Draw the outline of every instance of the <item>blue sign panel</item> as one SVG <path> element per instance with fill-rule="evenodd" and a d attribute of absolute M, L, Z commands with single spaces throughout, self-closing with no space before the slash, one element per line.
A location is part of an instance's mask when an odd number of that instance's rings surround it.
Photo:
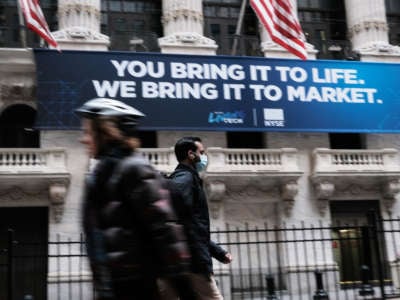
<path fill-rule="evenodd" d="M 79 118 L 73 113 L 74 109 L 87 100 L 96 97 L 105 97 L 121 100 L 145 113 L 141 128 L 145 130 L 201 130 L 236 131 L 298 131 L 343 132 L 400 132 L 400 93 L 399 88 L 400 64 L 312 60 L 306 61 L 249 57 L 171 55 L 154 53 L 64 51 L 60 53 L 50 50 L 35 50 L 38 81 L 38 127 L 45 129 L 76 129 L 80 127 Z"/>

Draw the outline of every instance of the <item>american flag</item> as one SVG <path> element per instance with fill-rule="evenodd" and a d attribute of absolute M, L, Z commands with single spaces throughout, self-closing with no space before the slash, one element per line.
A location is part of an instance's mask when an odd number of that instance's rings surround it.
<path fill-rule="evenodd" d="M 293 7 L 290 2 L 290 0 L 250 0 L 250 5 L 254 10 L 260 21 L 264 26 L 268 32 L 272 40 L 290 52 L 303 60 L 307 60 L 307 53 L 305 47 L 305 38 Z"/>
<path fill-rule="evenodd" d="M 30 29 L 35 32 L 47 42 L 51 46 L 59 50 L 60 51 L 58 44 L 55 40 L 50 31 L 41 8 L 39 4 L 39 0 L 19 0 L 20 5 L 22 10 L 25 17 L 26 26 Z"/>

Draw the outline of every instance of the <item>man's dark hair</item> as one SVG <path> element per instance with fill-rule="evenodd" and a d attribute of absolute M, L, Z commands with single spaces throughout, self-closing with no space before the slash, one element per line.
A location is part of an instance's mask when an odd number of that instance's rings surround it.
<path fill-rule="evenodd" d="M 175 150 L 175 154 L 178 161 L 179 162 L 180 162 L 187 158 L 188 154 L 189 149 L 190 150 L 195 152 L 197 149 L 195 142 L 201 142 L 201 139 L 198 137 L 183 137 L 176 142 L 174 150 Z"/>

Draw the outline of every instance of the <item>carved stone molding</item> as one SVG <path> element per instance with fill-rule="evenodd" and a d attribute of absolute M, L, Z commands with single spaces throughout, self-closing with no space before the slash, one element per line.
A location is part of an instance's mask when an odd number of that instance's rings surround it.
<path fill-rule="evenodd" d="M 396 56 L 400 55 L 400 47 L 388 44 L 378 43 L 371 43 L 373 44 L 364 45 L 358 49 L 356 50 L 361 53 L 360 54 L 364 55 L 368 54 L 383 55 L 396 55 Z"/>
<path fill-rule="evenodd" d="M 283 200 L 295 199 L 294 198 L 298 192 L 298 183 L 294 181 L 290 181 L 292 182 L 284 183 L 282 186 L 282 190 L 281 195 Z"/>
<path fill-rule="evenodd" d="M 383 21 L 379 21 L 375 20 L 376 21 L 366 21 L 355 24 L 350 28 L 349 27 L 348 32 L 349 38 L 351 38 L 355 35 L 362 31 L 377 30 L 385 32 L 388 32 L 388 27 L 387 23 Z"/>
<path fill-rule="evenodd" d="M 109 43 L 109 37 L 98 32 L 95 32 L 83 27 L 75 26 L 76 27 L 72 27 L 54 32 L 52 33 L 54 37 L 57 41 L 63 41 L 67 40 L 68 41 L 75 40 L 86 41 L 95 41 L 100 42 Z"/>
<path fill-rule="evenodd" d="M 286 215 L 288 216 L 292 213 L 294 205 L 294 199 L 283 199 L 283 208 Z"/>
<path fill-rule="evenodd" d="M 317 200 L 317 206 L 319 211 L 321 215 L 325 215 L 329 205 L 329 198 L 334 194 L 335 190 L 335 186 L 334 184 L 330 182 L 324 181 L 325 182 L 320 182 L 315 184 L 314 187 Z"/>
<path fill-rule="evenodd" d="M 384 207 L 385 207 L 388 213 L 391 213 L 392 211 L 393 206 L 396 200 L 396 197 L 400 191 L 400 181 L 398 180 L 394 180 L 387 182 L 383 187 L 383 194 L 384 198 L 382 199 Z"/>
<path fill-rule="evenodd" d="M 9 101 L 12 100 L 20 100 L 22 99 L 26 101 L 35 101 L 36 99 L 36 90 L 35 86 L 31 85 L 26 85 L 22 83 L 15 83 L 11 85 L 10 84 L 0 83 L 0 99 Z"/>
<path fill-rule="evenodd" d="M 210 182 L 207 182 L 206 187 L 207 196 L 209 201 L 217 202 L 222 200 L 224 198 L 226 191 L 226 187 L 224 182 L 220 181 L 214 181 Z"/>
<path fill-rule="evenodd" d="M 273 200 L 269 202 L 274 202 L 278 201 L 279 197 L 279 190 L 277 187 L 269 189 L 268 191 L 264 190 L 261 186 L 250 184 L 252 185 L 243 185 L 237 186 L 231 185 L 227 185 L 226 196 L 229 200 L 229 201 L 233 201 L 242 202 L 250 199 L 254 202 L 264 202 L 269 199 Z"/>
<path fill-rule="evenodd" d="M 47 188 L 41 185 L 32 189 L 26 189 L 22 186 L 13 186 L 4 190 L 0 190 L 0 206 L 50 206 L 50 210 L 55 222 L 59 223 L 63 214 L 65 199 L 68 189 L 69 179 L 61 180 L 57 182 L 47 182 Z"/>
<path fill-rule="evenodd" d="M 215 202 L 211 202 L 209 206 L 211 218 L 213 219 L 217 219 L 219 218 L 221 214 L 220 213 L 222 207 L 221 203 Z"/>
<path fill-rule="evenodd" d="M 64 212 L 64 208 L 65 198 L 67 194 L 69 181 L 67 180 L 68 181 L 64 181 L 54 182 L 49 184 L 49 193 L 50 205 L 54 220 L 56 223 L 60 223 L 61 221 L 62 216 Z"/>
<path fill-rule="evenodd" d="M 216 42 L 213 40 L 205 37 L 196 33 L 189 32 L 186 32 L 182 33 L 178 33 L 168 36 L 160 38 L 159 41 L 160 46 L 173 45 L 184 45 L 182 44 L 189 45 L 198 45 L 212 47 L 217 47 Z"/>
<path fill-rule="evenodd" d="M 339 195 L 343 197 L 351 197 L 363 195 L 370 195 L 368 196 L 375 195 L 377 198 L 380 194 L 380 189 L 379 185 L 369 184 L 370 185 L 366 184 L 348 183 L 350 184 L 337 184 L 335 187 L 335 192 Z"/>
<path fill-rule="evenodd" d="M 0 202 L 4 203 L 5 204 L 18 203 L 20 204 L 36 202 L 36 203 L 41 202 L 46 198 L 46 191 L 44 190 L 25 190 L 22 188 L 18 186 L 14 186 L 10 188 L 5 190 L 1 190 L 0 193 Z"/>
<path fill-rule="evenodd" d="M 294 199 L 298 192 L 298 183 L 295 181 L 289 181 L 291 182 L 284 183 L 282 184 L 281 191 L 281 195 L 283 202 L 284 212 L 285 210 L 286 215 L 290 215 L 293 209 L 294 205 Z"/>
<path fill-rule="evenodd" d="M 261 51 L 264 52 L 271 51 L 276 52 L 283 51 L 281 52 L 285 52 L 288 50 L 286 50 L 282 47 L 276 43 L 271 40 L 266 40 L 268 41 L 263 41 L 260 45 Z M 315 54 L 319 51 L 315 48 L 315 46 L 309 43 L 305 43 L 307 53 L 314 54 Z"/>
<path fill-rule="evenodd" d="M 183 9 L 181 10 L 176 10 L 167 12 L 163 14 L 162 20 L 163 24 L 173 21 L 174 21 L 180 18 L 190 19 L 194 21 L 195 22 L 203 22 L 203 14 L 200 12 L 192 10 L 187 9 Z"/>
<path fill-rule="evenodd" d="M 317 183 L 314 185 L 316 196 L 318 200 L 325 200 L 330 198 L 333 194 L 335 190 L 335 186 L 334 184 L 330 182 L 325 181 L 323 182 Z"/>

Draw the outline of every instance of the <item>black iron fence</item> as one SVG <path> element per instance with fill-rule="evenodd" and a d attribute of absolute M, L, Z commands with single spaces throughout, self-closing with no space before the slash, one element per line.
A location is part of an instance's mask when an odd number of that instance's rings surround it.
<path fill-rule="evenodd" d="M 211 237 L 232 253 L 234 260 L 230 265 L 224 265 L 216 262 L 214 268 L 217 281 L 226 299 L 335 299 L 339 300 L 356 299 L 386 299 L 400 297 L 400 219 L 376 220 L 371 216 L 366 223 L 354 222 L 331 224 L 324 223 L 310 224 L 303 222 L 299 224 L 284 224 L 271 226 L 267 224 L 238 226 L 227 225 L 224 229 L 214 231 Z M 89 268 L 85 254 L 82 236 L 75 240 L 58 237 L 45 245 L 32 241 L 28 242 L 15 240 L 12 229 L 6 233 L 6 238 L 0 239 L 0 299 L 11 300 L 34 299 L 34 300 L 93 299 L 94 295 Z"/>

